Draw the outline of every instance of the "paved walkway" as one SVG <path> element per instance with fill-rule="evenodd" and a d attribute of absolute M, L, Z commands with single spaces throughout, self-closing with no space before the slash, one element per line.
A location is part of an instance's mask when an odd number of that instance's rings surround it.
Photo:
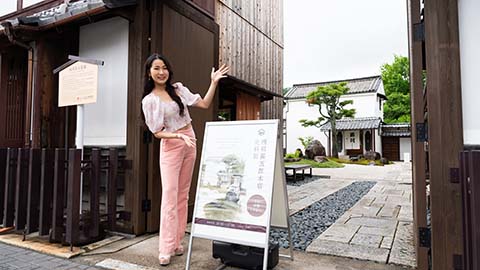
<path fill-rule="evenodd" d="M 328 172 L 322 168 L 315 173 L 331 174 L 331 181 L 345 181 L 346 179 L 367 180 L 377 181 L 376 185 L 353 207 L 342 216 L 330 227 L 315 240 L 311 244 L 307 249 L 308 252 L 346 257 L 416 267 L 413 237 L 413 226 L 411 172 L 410 163 L 399 163 L 383 167 L 370 167 L 349 165 L 340 170 Z"/>
<path fill-rule="evenodd" d="M 84 269 L 91 270 L 100 268 L 93 267 L 68 260 L 55 257 L 29 250 L 0 243 L 0 270 L 12 270 L 17 269 L 26 270 L 31 269 L 46 270 L 59 269 L 57 270 Z"/>

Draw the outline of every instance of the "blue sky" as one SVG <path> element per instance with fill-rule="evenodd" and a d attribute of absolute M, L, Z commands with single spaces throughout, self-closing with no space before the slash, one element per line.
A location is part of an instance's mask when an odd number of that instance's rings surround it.
<path fill-rule="evenodd" d="M 346 79 L 380 74 L 380 66 L 385 63 L 393 61 L 394 54 L 408 56 L 407 6 L 405 0 L 337 0 L 333 1 L 321 0 L 284 0 L 284 87 L 288 87 L 294 84 Z"/>

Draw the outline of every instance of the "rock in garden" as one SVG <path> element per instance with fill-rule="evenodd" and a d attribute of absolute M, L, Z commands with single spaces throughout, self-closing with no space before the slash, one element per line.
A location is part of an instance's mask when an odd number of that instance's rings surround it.
<path fill-rule="evenodd" d="M 380 153 L 372 151 L 367 151 L 364 155 L 365 159 L 370 160 L 377 160 L 381 158 L 381 157 Z"/>
<path fill-rule="evenodd" d="M 324 156 L 326 155 L 325 148 L 318 140 L 313 140 L 307 147 L 305 151 L 305 155 L 306 155 L 308 159 L 314 159 L 315 156 Z"/>
<path fill-rule="evenodd" d="M 316 162 L 322 163 L 327 161 L 327 158 L 324 156 L 315 156 L 314 159 Z"/>

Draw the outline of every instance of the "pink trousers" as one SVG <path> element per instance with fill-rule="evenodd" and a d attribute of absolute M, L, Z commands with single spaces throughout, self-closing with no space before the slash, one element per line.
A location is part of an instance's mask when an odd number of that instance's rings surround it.
<path fill-rule="evenodd" d="M 159 245 L 159 251 L 160 255 L 171 255 L 180 246 L 185 233 L 187 218 L 189 192 L 196 155 L 196 147 L 188 147 L 182 139 L 162 139 L 160 149 L 160 168 L 162 188 L 161 213 L 160 220 Z M 176 133 L 181 133 L 194 138 L 195 134 L 192 128 L 189 129 L 176 131 Z"/>

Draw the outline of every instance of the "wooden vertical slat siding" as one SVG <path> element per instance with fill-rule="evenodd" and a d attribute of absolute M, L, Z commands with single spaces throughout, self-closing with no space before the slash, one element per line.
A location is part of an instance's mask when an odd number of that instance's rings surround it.
<path fill-rule="evenodd" d="M 220 27 L 220 63 L 225 63 L 231 66 L 230 75 L 247 82 L 281 95 L 283 86 L 283 9 L 281 1 L 264 0 L 240 1 L 218 0 L 216 20 Z M 261 118 L 274 119 L 282 119 L 283 104 L 280 98 L 273 98 L 275 100 L 262 102 Z M 239 52 L 242 56 L 238 57 Z"/>
<path fill-rule="evenodd" d="M 28 179 L 28 165 L 30 152 L 29 149 L 24 148 L 18 150 L 17 164 L 16 171 L 17 169 L 16 177 L 15 200 L 15 221 L 14 219 L 15 226 L 15 230 L 20 231 L 25 229 L 26 222 L 27 218 L 27 201 Z"/>
<path fill-rule="evenodd" d="M 66 149 L 55 149 L 53 190 L 52 217 L 50 239 L 51 242 L 62 242 L 62 235 L 64 231 L 63 225 L 65 196 L 66 178 L 65 179 L 67 166 L 65 156 Z"/>
<path fill-rule="evenodd" d="M 132 160 L 132 170 L 127 170 L 125 177 L 125 210 L 131 212 L 133 233 L 138 235 L 145 232 L 145 214 L 141 209 L 142 200 L 146 198 L 147 166 L 147 146 L 144 142 L 144 132 L 146 129 L 143 124 L 143 120 L 141 110 L 141 102 L 143 90 L 144 62 L 150 53 L 149 48 L 149 28 L 150 14 L 147 9 L 147 1 L 139 1 L 135 9 L 135 18 L 134 22 L 130 24 L 129 35 L 129 53 L 128 60 L 129 64 L 128 81 L 127 131 L 127 139 L 126 160 Z"/>
<path fill-rule="evenodd" d="M 39 218 L 39 236 L 48 235 L 52 221 L 52 213 L 53 191 L 54 186 L 53 182 L 54 176 L 54 165 L 55 151 L 52 149 L 42 149 L 41 168 L 40 191 L 40 200 L 39 205 L 40 209 Z"/>
<path fill-rule="evenodd" d="M 79 230 L 80 226 L 80 186 L 81 164 L 81 149 L 69 149 L 68 172 L 67 199 L 66 220 L 65 237 L 66 242 L 72 245 L 76 245 L 78 241 L 80 232 Z"/>
<path fill-rule="evenodd" d="M 260 118 L 260 99 L 257 97 L 247 94 L 243 92 L 237 92 L 236 116 L 236 120 L 259 120 Z"/>
<path fill-rule="evenodd" d="M 117 185 L 118 163 L 118 150 L 112 147 L 109 151 L 109 166 L 107 190 L 108 194 L 107 196 L 107 200 L 108 226 L 109 230 L 114 231 L 116 226 L 116 217 L 117 195 Z"/>
<path fill-rule="evenodd" d="M 28 189 L 27 194 L 28 198 L 27 205 L 27 216 L 26 233 L 29 234 L 38 231 L 39 224 L 40 196 L 41 167 L 41 149 L 29 149 L 30 151 L 28 171 Z"/>
<path fill-rule="evenodd" d="M 419 246 L 419 228 L 427 228 L 427 211 L 425 162 L 426 160 L 426 154 L 424 150 L 424 142 L 416 140 L 417 129 L 416 128 L 416 123 L 424 123 L 423 81 L 422 77 L 423 71 L 422 41 L 414 39 L 414 25 L 421 23 L 420 0 L 409 0 L 408 3 L 409 52 L 410 66 L 411 111 L 412 115 L 411 134 L 412 155 L 413 199 L 414 229 L 417 266 L 418 270 L 428 270 L 428 248 Z"/>
<path fill-rule="evenodd" d="M 462 109 L 459 47 L 458 26 L 458 4 L 456 0 L 438 0 L 436 1 L 424 1 L 426 45 L 427 77 L 428 121 L 430 185 L 432 237 L 432 262 L 434 270 L 452 269 L 454 264 L 453 255 L 463 255 L 462 240 L 462 217 L 460 187 L 459 183 L 450 183 L 451 168 L 459 168 L 459 154 L 463 147 Z"/>
<path fill-rule="evenodd" d="M 3 221 L 4 208 L 3 206 L 5 195 L 5 182 L 6 178 L 7 158 L 7 149 L 5 148 L 0 148 L 0 222 Z"/>

